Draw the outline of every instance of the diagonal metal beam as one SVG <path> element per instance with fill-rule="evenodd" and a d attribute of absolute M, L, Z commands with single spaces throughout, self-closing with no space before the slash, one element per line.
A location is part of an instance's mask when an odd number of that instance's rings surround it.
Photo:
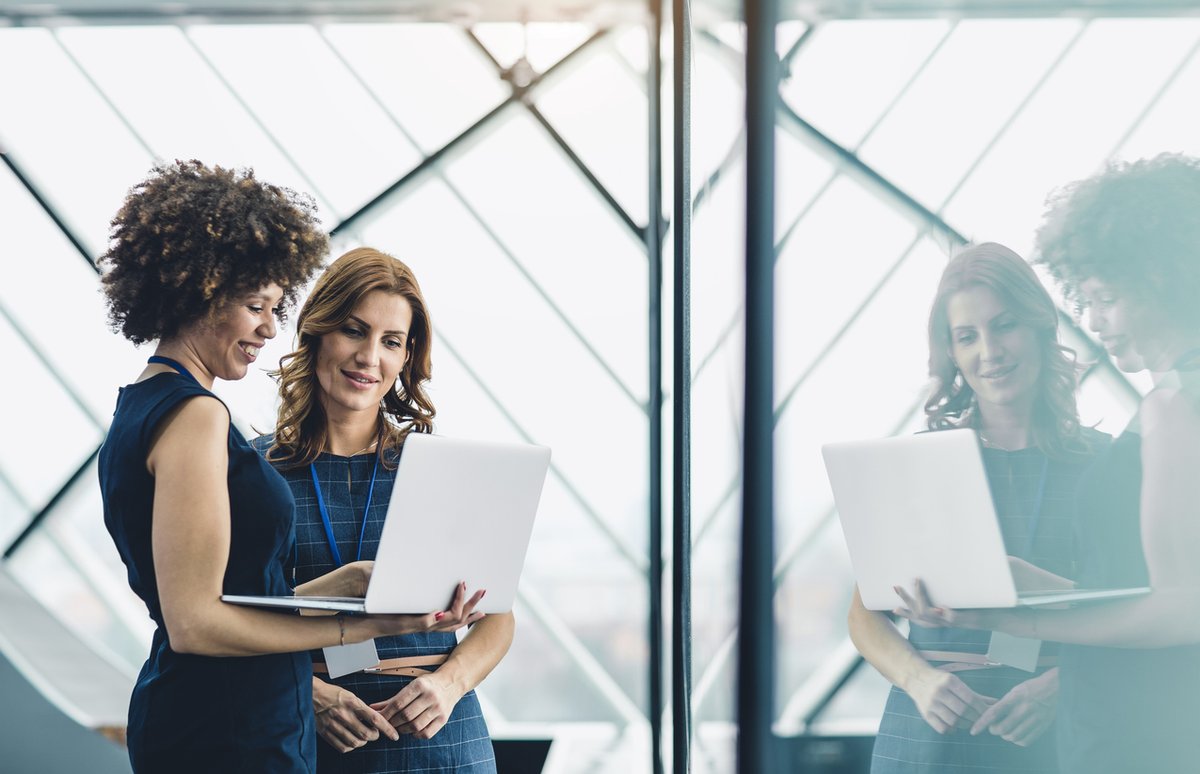
<path fill-rule="evenodd" d="M 486 125 L 486 116 L 438 151 L 424 159 L 418 166 L 426 169 L 420 174 L 433 176 L 441 182 L 541 299 L 545 302 L 552 312 L 614 383 L 639 410 L 649 413 L 649 406 L 641 401 L 591 341 L 573 321 L 489 223 L 445 173 L 442 165 L 433 161 L 434 157 L 459 141 L 468 132 L 480 132 Z M 321 38 L 367 95 L 388 117 L 400 133 L 419 151 L 419 145 L 403 123 L 370 86 L 360 74 L 323 33 Z M 362 227 L 362 223 L 352 223 L 349 219 L 333 230 L 339 235 L 345 232 L 348 225 Z M 493 115 L 508 104 L 507 100 L 487 115 Z"/>
<path fill-rule="evenodd" d="M 304 182 L 309 192 L 321 200 L 335 217 L 341 217 L 329 198 L 322 193 L 320 188 L 291 154 L 280 140 L 270 129 L 262 118 L 255 112 L 247 101 L 202 49 L 192 36 L 188 28 L 184 26 L 179 26 L 180 33 L 191 49 L 227 92 L 293 169 Z"/>
<path fill-rule="evenodd" d="M 49 217 L 56 227 L 88 265 L 91 270 L 98 275 L 102 273 L 81 239 L 66 222 L 51 204 L 48 199 L 24 172 L 11 153 L 3 150 L 3 143 L 0 143 L 0 157 L 13 175 L 20 183 L 43 211 Z"/>
<path fill-rule="evenodd" d="M 353 228 L 360 228 L 379 213 L 440 164 L 462 153 L 483 129 L 520 103 L 525 94 L 531 93 L 543 84 L 558 76 L 565 69 L 609 33 L 609 29 L 600 29 L 544 72 L 534 77 L 529 84 L 523 87 L 514 87 L 513 93 L 477 121 L 425 159 L 391 185 L 343 220 L 330 231 L 332 236 Z"/>
<path fill-rule="evenodd" d="M 18 536 L 8 545 L 3 554 L 3 560 L 11 559 L 25 541 L 35 532 L 46 518 L 66 495 L 75 483 L 83 477 L 97 457 L 101 448 L 102 444 L 94 449 L 40 511 L 34 515 Z"/>
<path fill-rule="evenodd" d="M 532 102 L 522 101 L 526 109 L 584 178 L 637 240 L 643 242 L 646 238 L 646 229 L 635 221 L 559 133 L 540 110 Z"/>

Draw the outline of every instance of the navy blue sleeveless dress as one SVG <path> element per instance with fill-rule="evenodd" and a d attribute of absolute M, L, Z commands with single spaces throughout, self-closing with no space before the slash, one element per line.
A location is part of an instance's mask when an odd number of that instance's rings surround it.
<path fill-rule="evenodd" d="M 1157 774 L 1194 774 L 1200 771 L 1200 645 L 1157 649 L 1131 649 L 1065 645 L 1061 655 L 1061 685 L 1058 736 L 1059 755 L 1063 774 L 1126 774 L 1133 771 Z M 1149 577 L 1142 547 L 1139 519 L 1141 484 L 1141 440 L 1137 417 L 1084 480 L 1079 499 L 1078 538 L 1080 549 L 1080 587 L 1120 587 L 1149 585 Z M 1196 371 L 1180 374 L 1184 391 L 1200 399 Z M 1190 518 L 1200 518 L 1200 510 L 1194 510 Z"/>
<path fill-rule="evenodd" d="M 1094 454 L 1077 454 L 1068 459 L 1050 459 L 1036 447 L 1013 451 L 984 447 L 983 459 L 1007 552 L 1064 577 L 1071 577 L 1074 570 L 1073 528 L 1077 488 L 1082 474 L 1095 459 Z M 901 688 L 891 688 L 873 750 L 870 774 L 1053 774 L 1058 771 L 1053 727 L 1028 747 L 1019 747 L 987 732 L 972 737 L 967 729 L 955 729 L 943 735 L 936 732 L 921 716 L 913 700 Z M 918 649 L 983 655 L 987 653 L 991 632 L 953 628 L 929 628 L 912 625 L 908 639 Z M 1040 667 L 1034 675 L 1008 666 L 955 672 L 956 676 L 981 695 L 999 698 L 1020 683 L 1046 671 Z M 1098 451 L 1109 443 L 1108 435 L 1085 429 L 1084 439 L 1090 449 Z M 1053 656 L 1057 651 L 1057 643 L 1043 642 L 1041 656 Z"/>
<path fill-rule="evenodd" d="M 340 753 L 322 740 L 318 745 L 318 766 L 321 774 L 340 773 L 380 774 L 388 772 L 495 774 L 496 767 L 491 738 L 474 690 L 461 698 L 445 726 L 430 740 L 403 733 L 396 743 L 384 737 L 347 753 Z M 376 456 L 373 452 L 346 458 L 322 452 L 314 463 L 340 554 L 346 563 L 356 558 L 364 511 Z M 282 471 L 296 501 L 296 547 L 292 568 L 293 585 L 298 585 L 335 569 L 316 500 L 316 495 L 309 466 Z M 375 638 L 379 659 L 450 653 L 458 643 L 454 633 L 440 632 Z M 395 469 L 380 464 L 363 534 L 361 560 L 374 560 L 395 481 Z M 330 680 L 369 704 L 389 699 L 415 678 L 358 672 Z M 265 455 L 273 440 L 272 434 L 252 440 L 252 445 Z M 312 651 L 312 661 L 325 662 L 322 650 Z"/>
<path fill-rule="evenodd" d="M 151 539 L 155 479 L 145 470 L 150 441 L 159 422 L 186 399 L 213 394 L 181 374 L 163 373 L 121 389 L 110 429 L 98 459 L 105 523 L 127 568 L 130 586 L 143 601 L 156 626 L 149 656 L 134 686 L 129 712 L 128 745 L 134 772 L 311 773 L 316 770 L 316 737 L 311 704 L 311 668 L 305 652 L 244 657 L 212 657 L 177 653 L 171 649 L 158 595 Z M 230 554 L 222 589 L 226 593 L 254 595 L 290 594 L 282 566 L 294 547 L 293 502 L 286 484 L 231 424 L 228 439 L 228 480 L 231 514 Z"/>

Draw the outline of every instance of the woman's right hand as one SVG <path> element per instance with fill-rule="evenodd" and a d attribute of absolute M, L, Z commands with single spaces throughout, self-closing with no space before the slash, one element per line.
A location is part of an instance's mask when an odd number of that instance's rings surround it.
<path fill-rule="evenodd" d="M 370 615 L 357 620 L 376 627 L 376 633 L 371 637 L 426 632 L 453 632 L 465 626 L 471 625 L 484 618 L 485 614 L 474 610 L 487 591 L 481 590 L 466 598 L 466 585 L 463 581 L 457 586 L 450 605 L 446 610 L 422 615 Z"/>
<path fill-rule="evenodd" d="M 976 693 L 955 675 L 926 665 L 904 686 L 906 693 L 911 697 L 924 720 L 939 734 L 944 734 L 956 728 L 970 728 L 997 699 Z"/>
<path fill-rule="evenodd" d="M 313 706 L 317 731 L 320 737 L 338 751 L 344 753 L 378 739 L 381 733 L 394 741 L 399 739 L 399 733 L 382 714 L 373 709 L 352 693 L 338 686 L 313 677 Z"/>

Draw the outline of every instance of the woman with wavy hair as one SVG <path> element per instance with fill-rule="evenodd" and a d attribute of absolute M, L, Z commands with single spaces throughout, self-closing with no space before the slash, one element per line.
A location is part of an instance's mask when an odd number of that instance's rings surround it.
<path fill-rule="evenodd" d="M 414 274 L 402 261 L 365 246 L 348 252 L 332 263 L 316 283 L 297 320 L 298 348 L 283 358 L 278 374 L 281 403 L 276 431 L 253 442 L 286 479 L 297 502 L 297 539 L 293 582 L 301 583 L 334 570 L 344 559 L 374 559 L 390 498 L 405 496 L 393 490 L 396 466 L 408 432 L 431 432 L 435 409 L 424 388 L 431 376 L 432 331 L 427 306 Z M 486 616 L 458 644 L 454 633 L 427 633 L 375 639 L 379 663 L 374 669 L 330 680 L 321 651 L 313 651 L 313 707 L 320 736 L 319 761 L 321 772 L 495 772 L 495 762 L 488 732 L 474 690 L 506 653 L 515 630 L 512 613 Z M 473 606 L 484 594 L 480 590 L 468 602 Z"/>
<path fill-rule="evenodd" d="M 191 161 L 156 166 L 130 193 L 115 218 L 102 281 L 113 326 L 134 344 L 157 342 L 153 355 L 136 379 L 122 388 L 98 464 L 105 523 L 128 570 L 129 582 L 155 624 L 150 653 L 131 694 L 127 742 L 135 772 L 314 772 L 317 736 L 307 706 L 312 689 L 306 649 L 357 643 L 382 635 L 455 629 L 478 618 L 460 595 L 451 610 L 422 616 L 309 617 L 225 604 L 221 594 L 278 595 L 292 592 L 282 565 L 293 540 L 293 499 L 284 480 L 261 459 L 231 422 L 227 407 L 212 391 L 216 381 L 243 379 L 267 340 L 275 337 L 277 318 L 324 258 L 328 245 L 309 199 L 257 180 L 252 171 L 235 171 Z M 359 561 L 311 580 L 297 594 L 361 595 L 371 566 Z"/>
<path fill-rule="evenodd" d="M 963 249 L 945 268 L 930 312 L 928 339 L 932 392 L 925 406 L 928 430 L 968 427 L 977 431 L 1004 541 L 1021 585 L 1067 584 L 1060 576 L 1070 574 L 1075 483 L 1106 436 L 1080 427 L 1075 402 L 1076 368 L 1073 353 L 1057 342 L 1058 309 L 1029 266 L 1015 252 L 994 242 Z M 1056 772 L 1053 737 L 1044 734 L 1054 721 L 1058 687 L 1054 649 L 1043 646 L 1034 674 L 988 661 L 989 632 L 912 627 L 906 640 L 884 613 L 866 610 L 856 589 L 849 614 L 850 635 L 861 654 L 893 684 L 875 744 L 871 771 L 875 774 L 903 772 Z"/>

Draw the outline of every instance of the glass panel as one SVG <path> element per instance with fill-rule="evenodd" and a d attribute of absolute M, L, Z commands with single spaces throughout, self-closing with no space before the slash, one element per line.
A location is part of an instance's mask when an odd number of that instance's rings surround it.
<path fill-rule="evenodd" d="M 19 498 L 19 494 L 15 489 L 15 484 L 9 481 L 4 471 L 0 468 L 0 545 L 6 549 L 25 527 L 33 515 L 32 509 Z"/>
<path fill-rule="evenodd" d="M 35 356 L 29 345 L 4 319 L 0 318 L 0 348 L 5 354 L 5 366 L 10 378 L 0 379 L 0 405 L 18 408 L 6 412 L 4 434 L 6 442 L 0 445 L 0 468 L 24 501 L 36 509 L 43 507 L 102 440 L 102 432 L 77 405 Z"/>
<path fill-rule="evenodd" d="M 315 28 L 302 25 L 277 26 L 259 25 L 251 26 L 196 26 L 187 30 L 192 39 L 294 159 L 311 183 L 303 189 L 323 198 L 332 204 L 334 218 L 344 217 L 381 192 L 419 161 L 421 156 L 341 62 Z M 280 77 L 280 63 L 304 63 L 291 77 Z"/>
<path fill-rule="evenodd" d="M 1023 255 L 1028 255 L 1047 194 L 1061 185 L 1092 174 L 1115 149 L 1150 99 L 1196 41 L 1198 22 L 1181 23 L 1178 19 L 1126 19 L 1091 21 L 1082 38 L 946 209 L 948 219 L 961 229 L 1006 244 Z M 1128 63 L 1138 62 L 1134 72 Z"/>
<path fill-rule="evenodd" d="M 142 178 L 153 162 L 150 153 L 142 147 L 56 43 L 52 32 L 38 28 L 0 28 L 0 73 L 37 73 L 37 77 L 0 77 L 0 105 L 5 106 L 0 147 L 5 147 L 84 243 L 92 256 L 99 256 L 107 244 L 109 220 L 118 209 L 130 185 Z"/>
<path fill-rule="evenodd" d="M 460 28 L 450 25 L 422 24 L 399 24 L 395 25 L 333 25 L 323 29 L 325 35 L 426 153 L 432 153 L 481 117 L 511 93 L 494 66 Z"/>
<path fill-rule="evenodd" d="M 106 424 L 115 406 L 116 388 L 136 376 L 146 355 L 108 329 L 107 313 L 96 274 L 16 179 L 0 169 L 0 207 L 13 225 L 0 230 L 0 272 L 5 278 L 0 284 L 0 306 L 15 319 L 40 356 L 52 364 L 57 375 L 85 405 L 92 419 L 84 417 L 83 431 Z"/>
<path fill-rule="evenodd" d="M 795 58 L 790 77 L 781 86 L 781 93 L 789 105 L 803 118 L 843 145 L 855 147 L 880 113 L 894 98 L 949 28 L 949 22 L 940 20 L 898 21 L 859 21 L 829 21 L 821 25 Z"/>
<path fill-rule="evenodd" d="M 1172 83 L 1137 129 L 1122 145 L 1117 155 L 1126 159 L 1152 157 L 1162 152 L 1177 152 L 1200 156 L 1200 111 L 1195 110 L 1195 98 L 1200 92 L 1200 57 L 1194 47 L 1189 54 L 1190 58 Z M 1178 21 L 1190 28 L 1193 23 L 1189 20 Z"/>
<path fill-rule="evenodd" d="M 647 221 L 647 101 L 642 74 L 630 71 L 613 53 L 601 52 L 574 67 L 569 78 L 560 79 L 537 94 L 536 104 L 556 131 L 560 134 L 636 223 L 643 224 Z M 612 116 L 621 116 L 621 121 L 613 121 Z"/>
<path fill-rule="evenodd" d="M 646 315 L 614 310 L 645 307 L 647 264 L 642 243 L 614 217 L 529 117 L 515 111 L 497 125 L 486 142 L 478 143 L 448 167 L 450 182 L 468 197 L 471 206 L 593 347 L 604 364 L 639 401 L 644 400 L 646 376 Z M 474 219 L 464 213 L 464 223 Z"/>
<path fill-rule="evenodd" d="M 199 159 L 208 164 L 233 168 L 252 167 L 262 180 L 315 195 L 304 176 L 255 121 L 193 47 L 179 27 L 65 27 L 58 33 L 64 44 L 158 156 L 163 159 Z M 329 203 L 318 198 L 318 206 L 328 225 L 333 225 Z M 157 64 L 147 68 L 148 60 Z"/>
<path fill-rule="evenodd" d="M 1041 20 L 977 20 L 960 22 L 927 68 L 862 147 L 859 156 L 887 178 L 934 210 L 939 209 L 958 182 L 1079 29 L 1079 21 L 1066 19 Z M 1022 55 L 1013 57 L 1013 50 L 1019 46 Z"/>

